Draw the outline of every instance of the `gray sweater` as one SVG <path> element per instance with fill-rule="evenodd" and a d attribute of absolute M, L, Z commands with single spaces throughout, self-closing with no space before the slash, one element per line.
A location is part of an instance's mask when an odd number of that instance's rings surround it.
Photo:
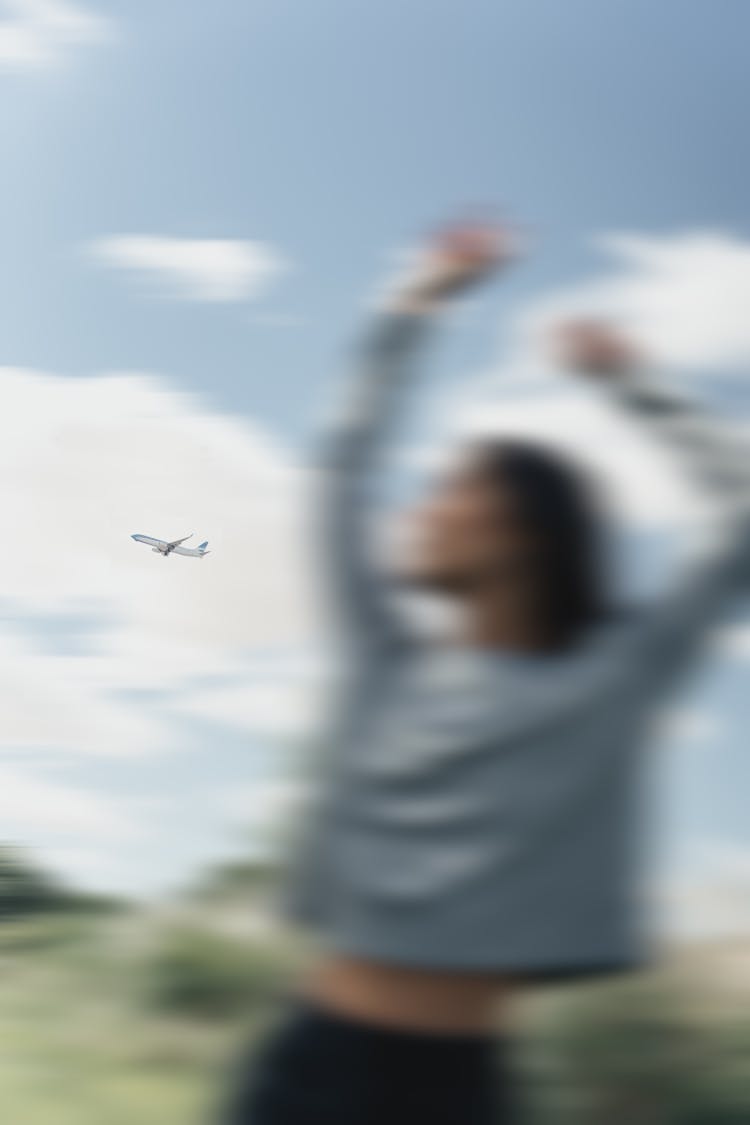
<path fill-rule="evenodd" d="M 633 895 L 637 764 L 655 706 L 663 701 L 746 575 L 750 543 L 746 460 L 716 421 L 639 380 L 611 386 L 607 392 L 682 450 L 691 467 L 716 498 L 718 531 L 710 554 L 685 569 L 666 596 L 634 618 L 594 629 L 565 655 L 526 655 L 437 644 L 413 636 L 395 611 L 386 578 L 374 573 L 365 531 L 373 464 L 432 318 L 389 314 L 378 319 L 361 350 L 352 406 L 336 425 L 327 450 L 323 538 L 347 672 L 340 710 L 326 738 L 319 787 L 297 845 L 289 889 L 292 916 L 311 925 L 331 950 L 406 966 L 518 973 L 532 978 L 605 971 L 634 964 L 644 955 Z"/>

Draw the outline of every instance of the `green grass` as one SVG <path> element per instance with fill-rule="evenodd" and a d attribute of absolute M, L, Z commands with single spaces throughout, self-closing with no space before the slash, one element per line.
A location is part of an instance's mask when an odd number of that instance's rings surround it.
<path fill-rule="evenodd" d="M 123 920 L 40 917 L 30 922 L 3 925 L 0 1014 L 0 1100 L 3 1122 L 13 1125 L 180 1125 L 210 1119 L 209 1108 L 216 1097 L 226 1063 L 272 1005 L 275 984 L 282 971 L 282 955 L 255 948 L 253 943 L 169 928 L 162 934 Z"/>
<path fill-rule="evenodd" d="M 299 956 L 275 935 L 248 937 L 221 930 L 220 910 L 202 916 L 201 911 L 160 918 L 135 911 L 104 915 L 57 913 L 3 923 L 0 929 L 0 1101 L 3 1125 L 210 1125 L 230 1059 L 264 1026 Z M 750 965 L 747 951 L 737 946 L 670 960 L 661 970 L 616 982 L 544 991 L 524 1005 L 515 1047 L 519 1072 L 525 1077 L 528 1125 L 736 1125 L 750 1120 Z"/>

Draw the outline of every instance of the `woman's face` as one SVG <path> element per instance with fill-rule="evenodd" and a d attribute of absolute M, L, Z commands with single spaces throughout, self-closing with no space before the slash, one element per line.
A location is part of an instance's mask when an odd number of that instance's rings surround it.
<path fill-rule="evenodd" d="M 490 582 L 507 581 L 517 576 L 528 561 L 531 539 L 518 518 L 510 491 L 497 474 L 489 475 L 476 458 L 466 457 L 460 464 L 445 475 L 425 501 L 414 510 L 411 516 L 406 578 L 413 584 L 450 593 L 467 593 Z"/>

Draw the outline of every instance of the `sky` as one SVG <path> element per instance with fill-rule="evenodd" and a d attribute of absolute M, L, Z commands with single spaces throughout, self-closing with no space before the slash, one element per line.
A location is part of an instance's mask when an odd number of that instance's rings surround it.
<path fill-rule="evenodd" d="M 0 464 L 5 502 L 0 592 L 0 813 L 8 838 L 28 845 L 70 879 L 100 888 L 155 895 L 186 880 L 198 866 L 263 842 L 289 796 L 288 759 L 314 715 L 319 614 L 308 568 L 309 450 L 373 290 L 411 240 L 451 213 L 496 205 L 525 228 L 529 254 L 506 281 L 465 304 L 443 328 L 429 391 L 405 426 L 394 471 L 396 492 L 452 433 L 476 424 L 554 429 L 608 475 L 630 542 L 631 575 L 651 577 L 665 532 L 688 524 L 697 506 L 660 451 L 592 404 L 560 395 L 533 343 L 537 327 L 562 310 L 599 307 L 632 321 L 664 368 L 741 425 L 750 422 L 750 329 L 744 304 L 750 285 L 746 47 L 750 12 L 742 0 L 631 0 L 627 5 L 597 0 L 306 0 L 129 0 L 17 0 L 0 4 L 0 308 Z M 750 777 L 744 740 L 750 625 L 739 610 L 705 673 L 676 704 L 669 735 L 655 758 L 660 856 L 690 927 L 706 904 L 699 887 L 709 882 L 718 925 L 736 926 L 737 886 L 750 884 L 750 831 L 744 798 Z M 128 539 L 133 531 L 173 538 L 193 531 L 213 549 L 205 560 L 159 559 Z"/>

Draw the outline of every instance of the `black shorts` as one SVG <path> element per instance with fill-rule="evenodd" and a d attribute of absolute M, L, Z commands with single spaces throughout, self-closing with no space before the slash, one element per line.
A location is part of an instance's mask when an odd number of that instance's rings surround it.
<path fill-rule="evenodd" d="M 395 1030 L 362 1023 L 303 1004 L 293 1009 L 252 1057 L 241 1064 L 220 1125 L 474 1125 L 504 1125 L 511 1120 L 503 1046 L 488 1037 Z"/>

